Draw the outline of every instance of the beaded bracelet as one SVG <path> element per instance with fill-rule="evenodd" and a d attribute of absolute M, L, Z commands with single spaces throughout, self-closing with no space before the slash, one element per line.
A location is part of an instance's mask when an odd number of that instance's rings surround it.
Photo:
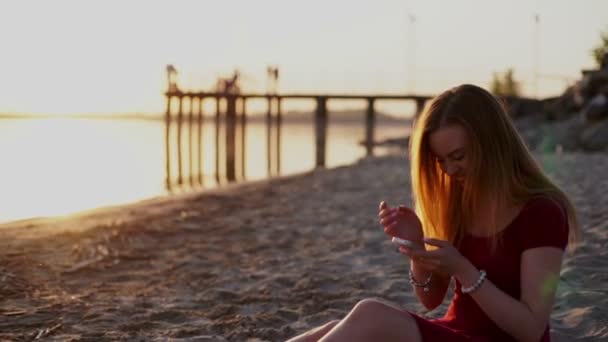
<path fill-rule="evenodd" d="M 425 293 L 429 291 L 429 285 L 431 281 L 432 277 L 433 274 L 431 273 L 426 280 L 422 283 L 418 282 L 415 278 L 413 273 L 411 269 L 409 271 L 409 283 L 415 287 L 422 287 Z"/>
<path fill-rule="evenodd" d="M 486 273 L 484 270 L 480 270 L 480 274 L 478 279 L 477 280 L 472 286 L 468 287 L 461 287 L 461 291 L 463 294 L 467 294 L 472 292 L 478 289 L 482 284 L 486 277 Z"/>

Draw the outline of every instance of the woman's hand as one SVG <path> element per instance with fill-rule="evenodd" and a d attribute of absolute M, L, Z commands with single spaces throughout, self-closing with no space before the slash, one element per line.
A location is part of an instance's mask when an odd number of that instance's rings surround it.
<path fill-rule="evenodd" d="M 404 206 L 394 207 L 396 208 L 390 208 L 386 202 L 382 201 L 379 208 L 379 213 L 380 223 L 383 227 L 386 234 L 415 242 L 422 243 L 423 236 L 422 225 L 414 211 Z"/>
<path fill-rule="evenodd" d="M 426 270 L 446 274 L 452 276 L 457 276 L 465 271 L 469 262 L 449 241 L 426 238 L 423 240 L 425 244 L 438 247 L 437 249 L 432 250 L 416 249 L 412 249 L 402 246 L 399 247 L 399 251 L 409 257 Z"/>

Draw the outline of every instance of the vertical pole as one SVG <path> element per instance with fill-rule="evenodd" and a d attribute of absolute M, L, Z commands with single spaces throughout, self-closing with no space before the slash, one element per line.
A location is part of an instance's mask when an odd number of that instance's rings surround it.
<path fill-rule="evenodd" d="M 375 98 L 368 98 L 368 103 L 366 115 L 366 156 L 373 156 L 374 137 L 375 121 L 375 113 L 374 106 Z"/>
<path fill-rule="evenodd" d="M 178 177 L 177 181 L 178 185 L 182 185 L 183 183 L 182 157 L 182 134 L 183 112 L 183 96 L 180 95 L 179 97 L 177 130 L 177 137 L 178 171 Z"/>
<path fill-rule="evenodd" d="M 235 142 L 236 132 L 236 95 L 228 95 L 227 99 L 226 122 L 226 140 L 225 144 L 226 148 L 226 172 L 227 180 L 231 182 L 236 180 L 235 155 L 236 146 Z"/>
<path fill-rule="evenodd" d="M 241 176 L 244 181 L 246 178 L 246 126 L 247 122 L 246 111 L 246 104 L 247 98 L 243 96 L 242 100 L 242 104 L 241 125 L 241 162 L 242 160 L 241 169 Z"/>
<path fill-rule="evenodd" d="M 198 119 L 197 124 L 198 128 L 197 137 L 197 171 L 198 181 L 199 185 L 203 185 L 203 169 L 202 165 L 203 143 L 202 135 L 203 115 L 203 102 L 204 96 L 200 96 L 198 104 Z"/>
<path fill-rule="evenodd" d="M 242 162 L 241 157 L 242 153 L 241 147 L 242 149 L 241 122 L 241 117 L 240 110 L 242 109 L 242 105 L 243 97 L 239 96 L 236 96 L 235 103 L 235 178 L 240 178 L 242 166 Z"/>
<path fill-rule="evenodd" d="M 317 168 L 325 168 L 326 145 L 327 125 L 327 120 L 326 97 L 317 97 L 317 106 L 315 118 L 315 127 L 316 149 L 316 164 L 315 164 Z"/>
<path fill-rule="evenodd" d="M 415 31 L 416 17 L 413 13 L 408 13 L 409 24 L 408 27 L 409 32 L 408 53 L 409 64 L 408 67 L 408 87 L 407 91 L 413 94 L 415 91 L 414 87 L 415 85 L 415 75 L 416 71 L 415 66 L 416 42 L 416 33 Z"/>
<path fill-rule="evenodd" d="M 220 158 L 219 154 L 220 150 L 219 151 L 219 146 L 220 138 L 219 140 L 220 127 L 221 105 L 221 97 L 216 95 L 216 104 L 215 127 L 215 176 L 217 184 L 221 183 L 220 182 L 219 160 Z"/>
<path fill-rule="evenodd" d="M 170 137 L 171 115 L 171 106 L 173 97 L 170 95 L 165 96 L 167 100 L 167 104 L 165 116 L 165 147 L 166 169 L 166 181 L 165 185 L 167 190 L 170 191 L 171 189 L 171 168 Z"/>
<path fill-rule="evenodd" d="M 193 133 L 194 103 L 196 98 L 192 95 L 189 99 L 189 103 L 188 126 L 188 157 L 189 173 L 189 177 L 190 185 L 192 186 L 194 185 L 193 150 Z"/>
<path fill-rule="evenodd" d="M 282 118 L 281 101 L 282 101 L 281 97 L 277 97 L 277 116 L 276 118 L 277 122 L 277 126 L 276 130 L 277 134 L 276 139 L 276 174 L 279 175 L 281 170 L 281 134 Z"/>
<path fill-rule="evenodd" d="M 272 108 L 272 96 L 269 95 L 267 98 L 268 102 L 268 109 L 266 117 L 267 145 L 267 171 L 268 177 L 272 176 L 272 156 L 271 145 L 272 141 L 271 140 Z"/>
<path fill-rule="evenodd" d="M 533 77 L 534 97 L 538 99 L 538 93 L 539 65 L 540 29 L 540 17 L 539 13 L 535 13 L 534 20 L 534 45 L 533 49 L 534 53 L 533 68 L 533 73 L 534 73 Z"/>

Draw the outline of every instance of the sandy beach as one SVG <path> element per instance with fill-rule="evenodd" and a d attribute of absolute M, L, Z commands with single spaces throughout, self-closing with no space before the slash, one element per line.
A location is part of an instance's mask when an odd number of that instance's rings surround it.
<path fill-rule="evenodd" d="M 113 340 L 163 341 L 281 341 L 329 320 L 342 318 L 356 302 L 367 297 L 383 298 L 424 315 L 435 317 L 442 315 L 449 301 L 428 313 L 417 302 L 407 281 L 408 260 L 396 252 L 377 221 L 377 208 L 380 200 L 411 205 L 408 162 L 404 157 L 367 158 L 353 166 L 317 171 L 295 176 L 232 186 L 207 192 L 185 194 L 63 218 L 20 221 L 0 227 L 0 340 L 108 341 Z M 568 257 L 564 264 L 552 318 L 552 335 L 555 341 L 608 341 L 608 154 L 577 154 L 537 156 L 555 180 L 574 198 L 584 230 L 584 242 L 576 254 Z"/>

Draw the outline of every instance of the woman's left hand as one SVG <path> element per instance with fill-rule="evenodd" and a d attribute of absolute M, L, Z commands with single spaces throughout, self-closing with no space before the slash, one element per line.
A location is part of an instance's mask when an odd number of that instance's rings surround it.
<path fill-rule="evenodd" d="M 433 250 L 412 249 L 402 246 L 399 247 L 399 251 L 403 254 L 407 255 L 419 265 L 428 271 L 437 272 L 454 276 L 465 269 L 467 263 L 469 262 L 450 242 L 436 239 L 424 238 L 424 244 L 439 247 Z"/>

